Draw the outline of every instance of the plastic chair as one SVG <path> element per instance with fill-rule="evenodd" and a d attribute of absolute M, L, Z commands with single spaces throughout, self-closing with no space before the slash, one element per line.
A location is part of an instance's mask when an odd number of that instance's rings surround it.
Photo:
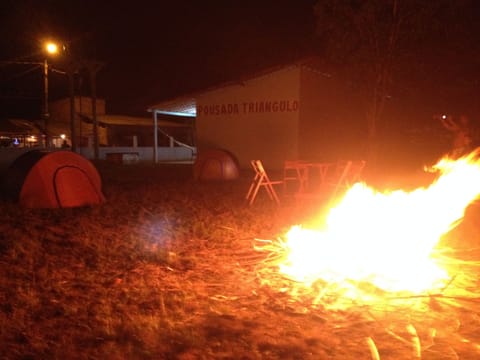
<path fill-rule="evenodd" d="M 282 184 L 284 182 L 280 180 L 272 181 L 269 177 L 265 170 L 261 160 L 251 160 L 251 164 L 255 172 L 255 176 L 250 186 L 246 196 L 246 200 L 248 201 L 249 205 L 252 205 L 256 197 L 258 192 L 261 187 L 265 188 L 271 200 L 273 200 L 278 204 L 280 204 L 280 200 L 275 190 L 273 185 Z"/>
<path fill-rule="evenodd" d="M 350 160 L 346 161 L 339 161 L 335 164 L 328 165 L 328 167 L 336 166 L 324 174 L 322 174 L 322 182 L 315 191 L 311 192 L 295 194 L 296 204 L 303 209 L 313 206 L 316 207 L 320 204 L 331 206 L 337 199 L 337 195 L 342 192 L 346 191 L 356 182 L 360 181 L 362 171 L 366 163 L 365 161 L 355 161 Z"/>
<path fill-rule="evenodd" d="M 336 169 L 336 179 L 334 184 L 334 189 L 331 197 L 335 197 L 339 191 L 347 189 L 360 180 L 362 172 L 367 162 L 363 160 L 354 161 L 350 160 L 348 161 L 338 161 Z"/>
<path fill-rule="evenodd" d="M 300 160 L 287 160 L 284 162 L 283 177 L 284 189 L 284 193 L 288 192 L 287 191 L 287 184 L 292 181 L 298 183 L 298 192 L 301 193 L 305 191 L 308 187 L 309 168 L 309 164 L 307 162 Z"/>

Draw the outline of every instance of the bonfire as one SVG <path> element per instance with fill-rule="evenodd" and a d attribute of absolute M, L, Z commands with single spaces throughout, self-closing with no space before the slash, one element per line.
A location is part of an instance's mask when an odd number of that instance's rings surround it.
<path fill-rule="evenodd" d="M 458 159 L 442 158 L 437 164 L 424 170 L 435 173 L 435 180 L 427 186 L 408 191 L 399 189 L 379 191 L 363 183 L 356 183 L 337 199 L 326 215 L 315 219 L 314 226 L 295 225 L 283 236 L 276 241 L 259 240 L 256 249 L 268 253 L 267 259 L 259 270 L 263 283 L 289 295 L 292 302 L 296 302 L 303 311 L 327 311 L 337 321 L 341 322 L 339 314 L 359 314 L 364 320 L 385 322 L 385 330 L 391 337 L 412 345 L 415 358 L 419 358 L 434 345 L 437 334 L 445 329 L 445 311 L 454 309 L 455 313 L 470 305 L 478 315 L 478 262 L 458 258 L 459 249 L 452 248 L 442 239 L 461 223 L 467 209 L 480 195 L 480 162 L 477 151 Z M 458 326 L 454 332 L 456 340 L 474 347 L 480 357 L 480 345 L 469 337 L 457 334 Z M 380 358 L 372 336 L 365 334 L 365 340 L 373 358 Z M 402 331 L 392 329 L 402 323 Z M 459 318 L 457 313 L 448 316 Z"/>

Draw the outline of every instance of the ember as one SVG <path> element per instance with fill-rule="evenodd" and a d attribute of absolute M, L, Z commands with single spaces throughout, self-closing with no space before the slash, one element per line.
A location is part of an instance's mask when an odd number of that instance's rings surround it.
<path fill-rule="evenodd" d="M 441 290 L 451 279 L 448 269 L 441 264 L 439 240 L 462 220 L 466 207 L 480 195 L 480 162 L 477 158 L 477 151 L 458 160 L 444 158 L 431 169 L 440 174 L 430 186 L 409 192 L 401 190 L 379 192 L 362 183 L 355 184 L 329 212 L 324 222 L 310 230 L 297 225 L 290 229 L 282 246 L 282 256 L 278 263 L 280 272 L 289 278 L 310 288 L 317 281 L 342 290 L 340 295 L 357 301 L 368 301 L 365 293 L 358 290 L 366 284 L 380 292 L 406 292 L 412 294 L 420 294 Z"/>

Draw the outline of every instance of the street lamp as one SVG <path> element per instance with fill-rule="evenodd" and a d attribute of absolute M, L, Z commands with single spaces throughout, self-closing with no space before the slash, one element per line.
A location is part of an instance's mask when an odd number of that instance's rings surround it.
<path fill-rule="evenodd" d="M 56 55 L 59 51 L 59 47 L 56 43 L 51 41 L 44 42 L 44 50 L 47 56 L 45 58 L 43 64 L 43 72 L 44 88 L 43 111 L 42 118 L 43 116 L 43 121 L 45 136 L 45 146 L 50 148 L 50 140 L 48 132 L 49 118 L 50 116 L 48 106 L 48 56 L 51 55 Z"/>
<path fill-rule="evenodd" d="M 55 43 L 51 42 L 47 42 L 45 45 L 45 50 L 46 50 L 48 54 L 54 54 L 58 53 L 58 45 Z"/>

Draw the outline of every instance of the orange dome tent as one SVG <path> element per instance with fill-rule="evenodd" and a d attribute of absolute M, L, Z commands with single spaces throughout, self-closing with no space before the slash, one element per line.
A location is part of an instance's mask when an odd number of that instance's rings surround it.
<path fill-rule="evenodd" d="M 23 154 L 12 163 L 4 175 L 3 190 L 6 196 L 10 199 L 18 202 L 23 206 L 30 208 L 55 208 L 76 207 L 103 203 L 105 199 L 101 189 L 101 178 L 93 164 L 81 155 L 70 151 L 57 151 L 35 150 Z"/>
<path fill-rule="evenodd" d="M 210 149 L 208 150 L 200 151 L 194 164 L 194 178 L 197 180 L 233 180 L 239 178 L 239 168 L 238 163 L 234 156 L 226 150 L 214 149 Z"/>

